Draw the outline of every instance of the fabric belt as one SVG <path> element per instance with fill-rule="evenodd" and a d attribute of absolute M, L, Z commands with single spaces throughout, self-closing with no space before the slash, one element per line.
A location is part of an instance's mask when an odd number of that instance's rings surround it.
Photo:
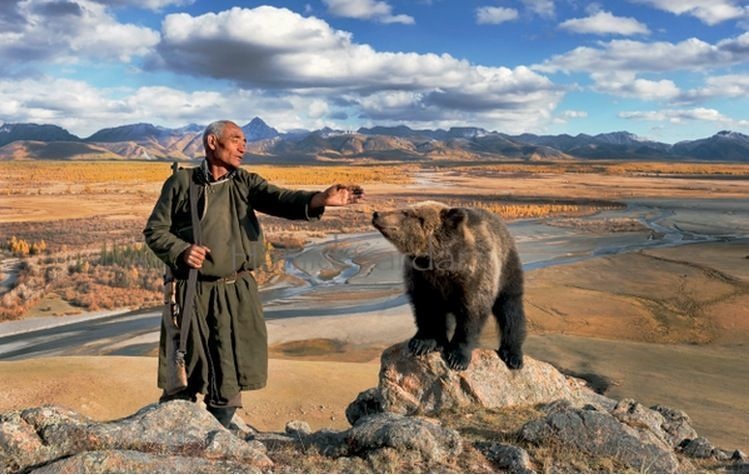
<path fill-rule="evenodd" d="M 211 282 L 227 284 L 231 284 L 235 283 L 238 279 L 246 275 L 252 275 L 252 270 L 246 269 L 244 270 L 237 271 L 227 276 L 221 277 L 198 275 L 198 281 L 203 282 Z"/>

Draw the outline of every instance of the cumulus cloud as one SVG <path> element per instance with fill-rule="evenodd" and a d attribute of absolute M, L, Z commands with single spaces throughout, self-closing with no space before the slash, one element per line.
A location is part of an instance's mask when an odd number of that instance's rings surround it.
<path fill-rule="evenodd" d="M 563 22 L 559 25 L 560 29 L 576 33 L 603 35 L 620 35 L 624 36 L 637 35 L 646 35 L 650 33 L 649 29 L 645 25 L 633 18 L 629 17 L 618 17 L 607 11 L 599 11 L 587 17 L 570 19 Z"/>
<path fill-rule="evenodd" d="M 560 114 L 562 118 L 567 119 L 571 119 L 586 118 L 589 114 L 585 111 L 571 110 L 564 110 Z"/>
<path fill-rule="evenodd" d="M 526 9 L 533 14 L 537 15 L 541 17 L 549 18 L 553 18 L 555 15 L 555 5 L 554 0 L 521 0 Z"/>
<path fill-rule="evenodd" d="M 382 1 L 368 0 L 323 0 L 323 3 L 327 6 L 328 12 L 336 16 L 360 19 L 365 20 L 373 20 L 378 22 L 387 24 L 391 23 L 412 24 L 416 21 L 410 16 L 402 14 L 392 15 L 392 6 L 386 2 Z"/>
<path fill-rule="evenodd" d="M 331 28 L 324 20 L 304 17 L 286 9 L 263 6 L 252 9 L 238 8 L 194 17 L 185 13 L 168 15 L 162 24 L 162 42 L 158 48 L 164 67 L 182 73 L 232 80 L 245 89 L 260 87 L 269 90 L 292 89 L 323 97 L 347 95 L 349 107 L 355 108 L 365 119 L 369 117 L 432 120 L 436 117 L 453 117 L 455 122 L 465 120 L 500 126 L 506 121 L 518 126 L 538 124 L 547 117 L 537 112 L 554 109 L 564 92 L 547 78 L 525 67 L 510 68 L 477 66 L 449 55 L 379 52 L 368 45 L 354 43 L 349 33 Z M 399 106 L 394 108 L 384 106 L 397 99 Z"/>
<path fill-rule="evenodd" d="M 534 69 L 543 72 L 571 72 L 578 71 L 594 73 L 598 71 L 622 71 L 639 72 L 643 71 L 660 72 L 683 70 L 698 71 L 737 64 L 749 60 L 749 33 L 745 33 L 737 37 L 723 40 L 715 44 L 711 44 L 696 38 L 690 38 L 678 43 L 662 42 L 641 42 L 630 40 L 615 40 L 608 42 L 600 42 L 597 47 L 579 47 L 561 55 L 557 55 L 539 65 L 534 66 Z"/>
<path fill-rule="evenodd" d="M 611 72 L 605 73 L 594 73 L 590 75 L 594 82 L 594 89 L 598 92 L 615 95 L 621 97 L 636 98 L 641 100 L 656 101 L 670 101 L 680 96 L 681 91 L 673 81 L 665 79 L 656 81 L 639 78 L 633 73 L 627 72 L 623 73 Z"/>
<path fill-rule="evenodd" d="M 618 114 L 619 117 L 627 119 L 653 121 L 677 123 L 681 123 L 685 121 L 702 121 L 732 123 L 735 121 L 714 109 L 706 108 L 694 108 L 692 109 L 667 109 L 656 111 L 623 111 Z"/>
<path fill-rule="evenodd" d="M 196 0 L 93 0 L 96 2 L 106 6 L 115 7 L 135 7 L 158 11 L 168 6 L 180 6 L 192 4 Z"/>
<path fill-rule="evenodd" d="M 143 55 L 150 51 L 159 41 L 159 33 L 146 27 L 118 22 L 106 9 L 103 5 L 87 0 L 48 2 L 37 0 L 10 0 L 3 3 L 0 24 L 13 22 L 14 26 L 0 31 L 0 54 L 7 60 L 25 63 L 36 61 L 71 62 L 83 59 L 110 60 L 114 58 L 121 61 L 128 61 L 132 56 Z"/>
<path fill-rule="evenodd" d="M 477 24 L 499 24 L 517 19 L 519 15 L 517 10 L 511 8 L 484 6 L 476 9 L 475 14 Z"/>
<path fill-rule="evenodd" d="M 24 122 L 53 123 L 64 127 L 83 138 L 102 128 L 117 126 L 128 123 L 147 122 L 168 127 L 178 127 L 191 123 L 206 124 L 217 119 L 215 111 L 221 111 L 220 115 L 242 124 L 259 115 L 282 131 L 302 127 L 321 127 L 326 124 L 323 117 L 329 106 L 323 99 L 295 94 L 266 94 L 261 92 L 236 89 L 229 92 L 207 91 L 185 91 L 163 86 L 147 86 L 128 91 L 97 88 L 83 81 L 45 77 L 37 79 L 13 80 L 0 80 L 0 122 Z"/>
<path fill-rule="evenodd" d="M 689 15 L 697 18 L 709 25 L 714 25 L 729 20 L 745 18 L 749 17 L 749 7 L 739 5 L 733 0 L 629 0 L 635 3 L 645 4 L 658 9 L 678 15 Z"/>
<path fill-rule="evenodd" d="M 571 120 L 586 118 L 588 115 L 588 113 L 584 111 L 572 110 L 563 110 L 565 111 L 558 112 L 554 118 L 553 116 L 552 122 L 557 125 L 565 125 Z"/>
<path fill-rule="evenodd" d="M 694 101 L 725 97 L 732 98 L 744 98 L 749 97 L 749 76 L 732 74 L 732 75 L 713 76 L 706 79 L 704 87 L 690 90 L 685 95 L 684 100 L 690 100 Z"/>

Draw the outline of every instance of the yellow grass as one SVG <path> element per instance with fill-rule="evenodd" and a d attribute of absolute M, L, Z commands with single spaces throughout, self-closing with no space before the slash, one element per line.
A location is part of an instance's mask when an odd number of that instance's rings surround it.
<path fill-rule="evenodd" d="M 319 166 L 297 165 L 284 166 L 262 165 L 255 166 L 249 165 L 247 169 L 259 174 L 269 181 L 300 185 L 323 185 L 335 183 L 354 183 L 358 184 L 377 183 L 403 184 L 412 182 L 411 174 L 419 169 L 417 165 L 350 166 Z"/>
<path fill-rule="evenodd" d="M 602 208 L 588 205 L 566 204 L 512 204 L 477 202 L 472 202 L 467 206 L 484 208 L 503 217 L 508 220 L 517 219 L 538 218 L 542 217 L 564 215 L 581 215 L 592 214 Z"/>
<path fill-rule="evenodd" d="M 9 195 L 21 194 L 78 193 L 112 192 L 124 185 L 161 183 L 171 174 L 171 164 L 167 162 L 140 162 L 136 161 L 120 162 L 108 161 L 86 162 L 38 161 L 9 161 L 2 164 L 3 172 L 0 177 L 0 194 Z M 248 170 L 259 174 L 269 181 L 300 185 L 325 185 L 335 183 L 390 183 L 395 184 L 411 182 L 410 174 L 418 167 L 405 165 L 359 166 L 309 166 L 303 165 L 281 166 L 248 164 L 243 167 Z M 180 163 L 180 167 L 197 167 L 197 161 Z"/>
<path fill-rule="evenodd" d="M 526 163 L 486 164 L 474 164 L 451 168 L 452 171 L 511 173 L 546 174 L 579 173 L 591 173 L 613 175 L 686 175 L 743 176 L 749 176 L 749 164 L 697 163 L 641 162 L 618 162 L 597 161 L 593 162 Z"/>

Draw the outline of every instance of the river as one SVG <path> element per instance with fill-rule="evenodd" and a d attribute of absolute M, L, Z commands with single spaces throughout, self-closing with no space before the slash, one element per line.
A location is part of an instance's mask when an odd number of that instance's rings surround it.
<path fill-rule="evenodd" d="M 520 220 L 509 224 L 526 271 L 575 262 L 600 256 L 635 252 L 642 249 L 680 245 L 697 242 L 728 241 L 749 237 L 749 200 L 634 200 L 627 202 L 626 208 L 606 211 L 580 219 L 582 223 L 605 220 L 635 220 L 642 225 L 640 230 L 629 232 L 605 232 L 594 226 L 563 227 L 551 225 L 547 219 Z M 379 311 L 408 304 L 402 286 L 402 259 L 391 245 L 377 232 L 359 234 L 338 236 L 306 246 L 304 250 L 287 257 L 285 271 L 292 278 L 284 280 L 284 284 L 260 289 L 267 320 L 307 316 L 327 316 Z M 18 359 L 38 356 L 100 354 L 141 354 L 153 347 L 160 316 L 157 311 L 141 311 L 88 319 L 60 317 L 52 324 L 34 327 L 32 322 L 0 324 L 0 359 Z"/>

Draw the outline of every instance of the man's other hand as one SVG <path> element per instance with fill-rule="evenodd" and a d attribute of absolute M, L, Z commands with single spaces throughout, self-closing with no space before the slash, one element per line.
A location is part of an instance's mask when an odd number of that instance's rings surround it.
<path fill-rule="evenodd" d="M 210 249 L 201 245 L 193 244 L 183 252 L 182 255 L 182 261 L 186 264 L 191 268 L 200 269 L 205 259 L 206 255 L 210 253 Z"/>

